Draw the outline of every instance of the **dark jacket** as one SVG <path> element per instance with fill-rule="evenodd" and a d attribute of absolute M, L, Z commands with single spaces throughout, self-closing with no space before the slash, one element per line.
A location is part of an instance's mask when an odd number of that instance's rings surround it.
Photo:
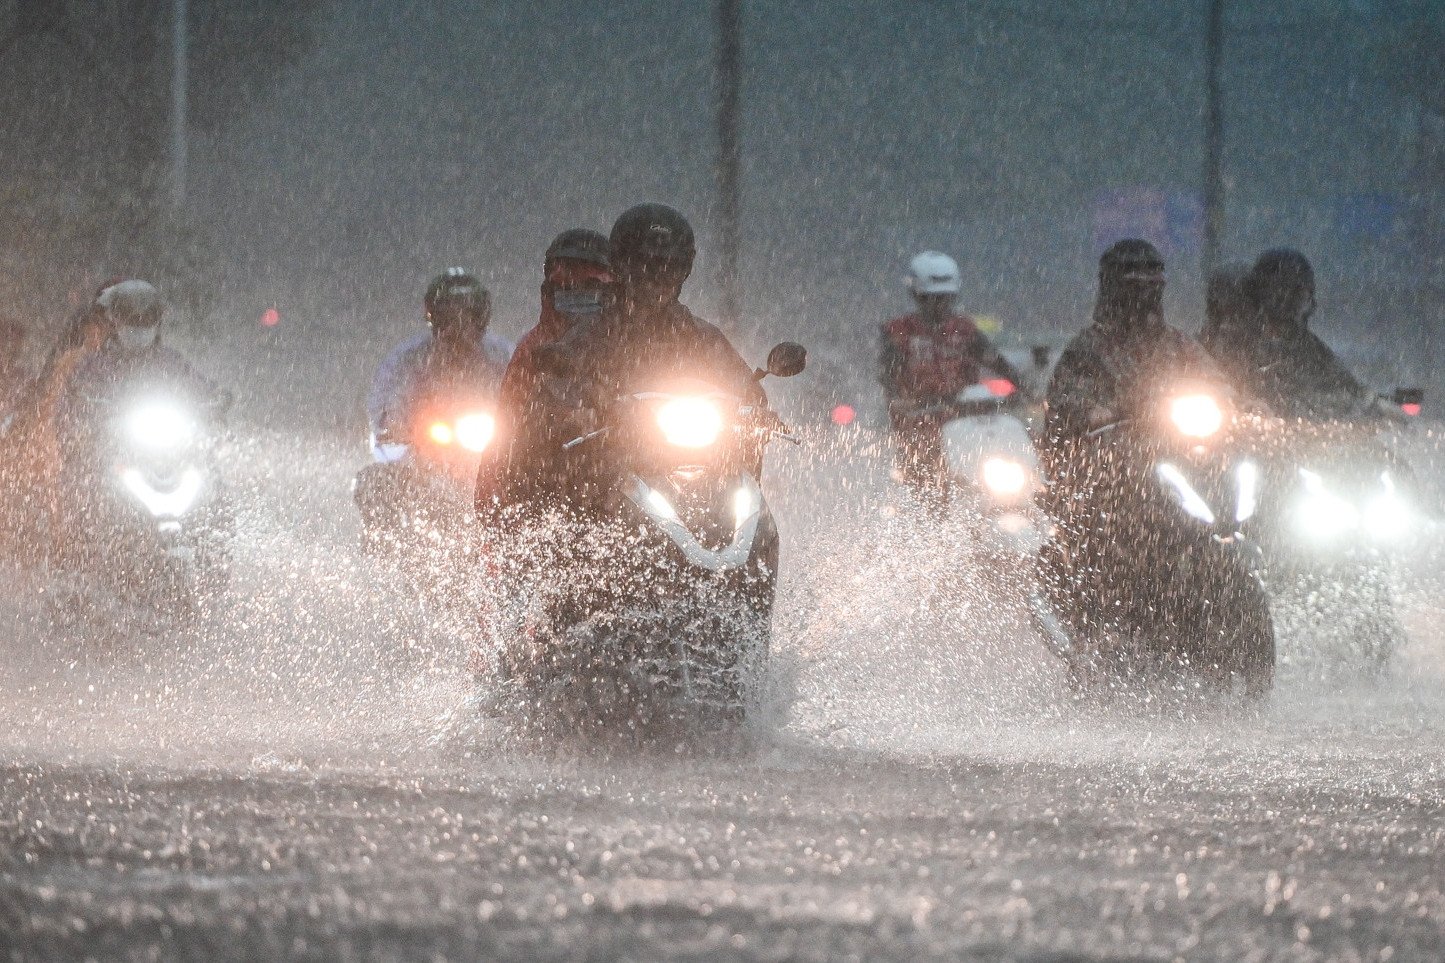
<path fill-rule="evenodd" d="M 585 450 L 562 451 L 562 444 L 590 426 L 591 399 L 611 399 L 642 386 L 683 378 L 697 378 L 737 395 L 747 404 L 767 405 L 766 394 L 753 376 L 752 370 L 718 328 L 692 314 L 683 304 L 672 302 L 649 310 L 617 306 L 590 325 L 573 329 L 550 346 L 547 354 L 566 368 L 566 377 L 545 374 L 539 360 L 529 351 L 526 371 L 508 372 L 508 392 L 504 400 L 506 422 L 494 461 L 484 466 L 478 482 L 478 510 L 485 515 L 515 505 L 547 499 L 569 504 L 588 481 Z"/>
<path fill-rule="evenodd" d="M 1270 337 L 1254 332 L 1246 335 L 1242 332 L 1206 339 L 1205 345 L 1234 385 L 1241 393 L 1265 403 L 1275 415 L 1314 421 L 1362 419 L 1377 415 L 1371 395 L 1354 377 L 1325 343 L 1306 329 L 1295 329 L 1277 337 Z"/>
<path fill-rule="evenodd" d="M 1161 323 L 1140 331 L 1126 331 L 1096 322 L 1075 337 L 1062 353 L 1048 385 L 1045 442 L 1053 447 L 1080 439 L 1096 426 L 1095 415 L 1104 411 L 1119 419 L 1143 415 L 1145 406 L 1156 401 L 1171 382 L 1200 380 L 1223 385 L 1225 378 L 1204 348 L 1189 336 Z"/>

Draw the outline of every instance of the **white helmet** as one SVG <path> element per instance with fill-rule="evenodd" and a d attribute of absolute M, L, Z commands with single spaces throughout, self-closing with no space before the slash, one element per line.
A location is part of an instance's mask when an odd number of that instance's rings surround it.
<path fill-rule="evenodd" d="M 906 282 L 913 295 L 948 294 L 958 294 L 961 289 L 961 279 L 958 266 L 954 259 L 945 254 L 935 251 L 923 251 L 911 260 Z"/>

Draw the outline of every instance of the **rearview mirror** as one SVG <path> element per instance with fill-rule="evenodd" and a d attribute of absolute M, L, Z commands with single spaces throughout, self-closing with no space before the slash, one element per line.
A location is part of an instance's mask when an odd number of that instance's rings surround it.
<path fill-rule="evenodd" d="M 768 355 L 765 369 L 768 375 L 782 378 L 795 376 L 805 370 L 807 358 L 806 348 L 799 344 L 791 342 L 782 342 L 773 347 Z"/>
<path fill-rule="evenodd" d="M 1034 345 L 1031 350 L 1031 359 L 1034 367 L 1039 370 L 1047 368 L 1050 362 L 1052 352 L 1050 346 L 1046 345 Z"/>

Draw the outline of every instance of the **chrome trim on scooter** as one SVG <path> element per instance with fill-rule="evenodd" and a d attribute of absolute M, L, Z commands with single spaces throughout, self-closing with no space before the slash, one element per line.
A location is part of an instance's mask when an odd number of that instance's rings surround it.
<path fill-rule="evenodd" d="M 663 494 L 650 486 L 634 474 L 625 492 L 628 499 L 661 529 L 683 552 L 688 561 L 710 571 L 719 572 L 744 566 L 750 557 L 761 517 L 762 499 L 758 484 L 748 475 L 741 476 L 741 492 L 747 493 L 752 512 L 738 522 L 732 543 L 716 551 L 706 549 L 681 522 L 676 512 Z"/>

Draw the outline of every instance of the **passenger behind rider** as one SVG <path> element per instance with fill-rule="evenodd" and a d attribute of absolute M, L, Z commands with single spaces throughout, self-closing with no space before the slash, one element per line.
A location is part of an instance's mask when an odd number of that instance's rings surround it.
<path fill-rule="evenodd" d="M 503 468 L 513 452 L 537 452 L 566 440 L 559 437 L 576 418 L 576 411 L 555 393 L 561 385 L 544 371 L 537 353 L 582 326 L 595 322 L 616 298 L 616 285 L 608 263 L 609 239 L 597 231 L 575 227 L 557 235 L 544 253 L 540 320 L 520 341 L 504 375 L 499 398 L 497 442 L 484 459 L 478 473 L 476 497 L 478 506 L 494 505 L 503 483 Z M 524 491 L 531 483 L 525 471 L 507 469 L 508 501 L 529 501 L 531 493 Z"/>
<path fill-rule="evenodd" d="M 1028 385 L 1022 376 L 980 331 L 972 318 L 954 310 L 962 286 L 958 266 L 950 256 L 934 251 L 924 251 L 912 259 L 906 281 L 918 310 L 882 324 L 879 366 L 894 442 L 896 474 L 912 488 L 932 488 L 943 479 L 942 426 L 954 416 L 953 400 L 964 389 L 979 382 L 985 369 L 1024 391 Z"/>
<path fill-rule="evenodd" d="M 530 377 L 521 382 L 526 388 L 509 408 L 511 426 L 498 450 L 493 476 L 479 480 L 477 509 L 486 520 L 495 519 L 498 512 L 520 505 L 543 509 L 586 508 L 590 464 L 586 450 L 565 451 L 561 446 L 571 431 L 585 427 L 597 403 L 614 399 L 644 379 L 651 381 L 693 376 L 734 394 L 746 404 L 765 407 L 767 400 L 751 369 L 718 328 L 696 317 L 678 298 L 696 257 L 693 229 L 679 212 L 660 204 L 642 204 L 625 211 L 614 224 L 609 239 L 609 262 L 617 283 L 616 294 L 592 322 L 576 324 L 568 334 L 539 351 L 534 370 L 556 376 L 552 385 L 547 378 Z"/>
<path fill-rule="evenodd" d="M 488 332 L 492 317 L 490 294 L 475 275 L 456 266 L 433 278 L 425 291 L 423 302 L 427 330 L 403 341 L 388 354 L 379 366 L 366 402 L 374 462 L 357 473 L 352 492 L 368 534 L 398 520 L 414 492 L 413 436 L 429 406 L 451 399 L 496 399 L 513 347 L 509 342 Z"/>
<path fill-rule="evenodd" d="M 1200 338 L 1240 392 L 1259 400 L 1278 416 L 1311 420 L 1372 420 L 1386 416 L 1378 400 L 1350 372 L 1327 345 L 1308 328 L 1316 306 L 1314 270 L 1305 256 L 1294 249 L 1281 248 L 1265 251 L 1240 281 L 1235 318 L 1210 323 Z"/>

